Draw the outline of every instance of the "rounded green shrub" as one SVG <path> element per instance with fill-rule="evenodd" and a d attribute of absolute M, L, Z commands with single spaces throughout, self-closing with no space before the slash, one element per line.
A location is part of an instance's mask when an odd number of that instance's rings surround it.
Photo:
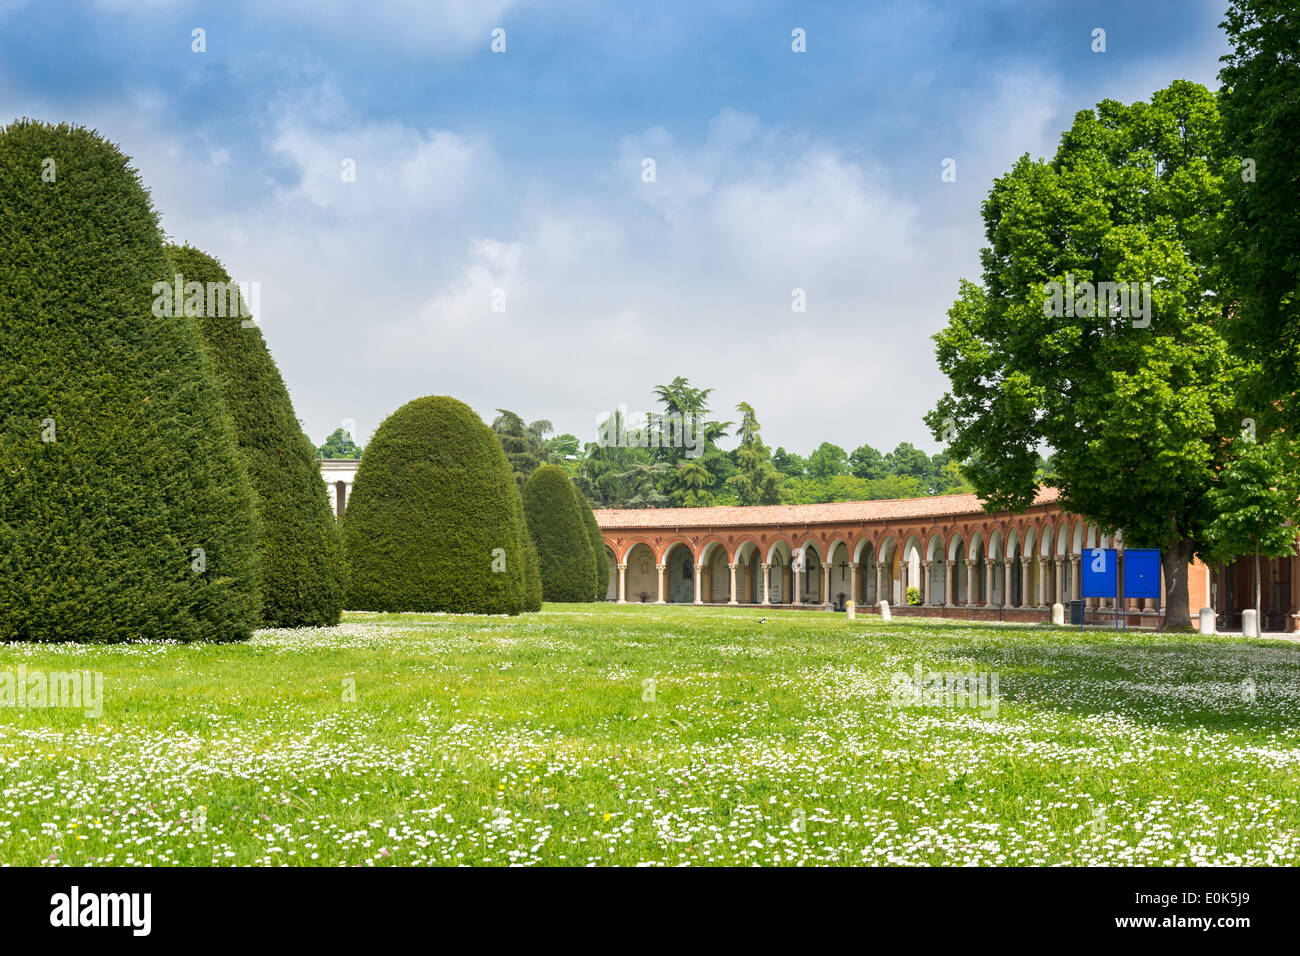
<path fill-rule="evenodd" d="M 0 418 L 0 641 L 232 640 L 246 638 L 257 624 L 260 605 L 255 508 L 249 479 L 216 378 L 195 326 L 182 317 L 154 314 L 155 286 L 171 282 L 172 272 L 151 198 L 117 147 L 87 129 L 22 120 L 0 129 L 0 389 L 5 413 Z"/>
<path fill-rule="evenodd" d="M 582 517 L 577 494 L 566 472 L 556 465 L 542 465 L 530 475 L 524 489 L 524 504 L 527 527 L 538 550 L 543 596 L 546 601 L 565 602 L 587 602 L 591 600 L 595 574 L 591 542 Z"/>
<path fill-rule="evenodd" d="M 594 586 L 593 601 L 604 601 L 608 592 L 609 576 L 610 570 L 604 540 L 594 516 L 593 510 L 589 502 L 575 487 L 574 489 L 593 552 Z"/>
<path fill-rule="evenodd" d="M 339 622 L 343 602 L 346 567 L 339 530 L 316 461 L 315 448 L 300 427 L 286 386 L 256 323 L 241 312 L 237 288 L 220 262 L 194 247 L 172 245 L 168 250 L 182 296 L 188 283 L 199 283 L 192 291 L 203 290 L 202 309 L 189 308 L 186 315 L 196 323 L 213 366 L 248 469 L 257 504 L 259 523 L 258 541 L 262 576 L 262 621 L 269 627 L 330 626 Z"/>
<path fill-rule="evenodd" d="M 514 480 L 497 437 L 468 406 L 448 396 L 429 396 L 410 401 L 384 420 L 365 449 L 341 527 L 350 570 L 347 607 L 358 610 L 515 614 L 528 608 L 526 531 Z"/>

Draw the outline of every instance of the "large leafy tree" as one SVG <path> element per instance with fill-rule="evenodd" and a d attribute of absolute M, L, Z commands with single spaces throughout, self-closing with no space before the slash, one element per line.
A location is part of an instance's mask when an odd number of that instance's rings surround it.
<path fill-rule="evenodd" d="M 317 452 L 318 456 L 323 459 L 360 459 L 364 450 L 355 441 L 349 431 L 341 427 L 330 434 L 322 445 L 318 447 Z"/>
<path fill-rule="evenodd" d="M 1231 329 L 1242 350 L 1260 361 L 1263 373 L 1258 380 L 1257 411 L 1263 425 L 1276 411 L 1293 434 L 1300 425 L 1300 230 L 1300 62 L 1300 7 L 1292 0 L 1232 0 L 1223 24 L 1233 51 L 1223 58 L 1221 104 L 1226 144 L 1239 163 L 1227 181 L 1229 203 L 1222 248 L 1227 290 L 1237 316 Z"/>
<path fill-rule="evenodd" d="M 714 504 L 713 489 L 722 487 L 734 470 L 731 459 L 717 447 L 717 441 L 726 435 L 732 423 L 709 420 L 709 398 L 714 389 L 693 387 L 685 377 L 677 376 L 669 384 L 656 386 L 654 390 L 662 405 L 665 416 L 679 418 L 687 428 L 698 431 L 700 446 L 693 452 L 682 445 L 671 443 L 651 450 L 655 461 L 669 466 L 661 490 L 673 505 L 688 507 Z"/>
<path fill-rule="evenodd" d="M 498 414 L 490 426 L 500 440 L 513 474 L 522 488 L 533 471 L 550 460 L 550 451 L 545 438 L 553 429 L 551 422 L 544 420 L 527 423 L 515 412 L 504 409 L 497 409 Z"/>
<path fill-rule="evenodd" d="M 738 431 L 741 443 L 734 453 L 738 471 L 726 481 L 740 505 L 767 505 L 780 503 L 782 477 L 772 463 L 770 452 L 761 440 L 760 426 L 754 409 L 748 402 L 740 402 L 735 409 L 742 415 Z"/>
<path fill-rule="evenodd" d="M 951 450 L 989 509 L 1022 510 L 1034 501 L 1042 446 L 1055 450 L 1049 484 L 1060 490 L 1062 506 L 1111 530 L 1122 529 L 1129 545 L 1161 548 L 1168 595 L 1168 626 L 1189 627 L 1187 565 L 1204 546 L 1212 512 L 1209 492 L 1233 451 L 1224 437 L 1240 430 L 1243 369 L 1224 340 L 1222 314 L 1214 294 L 1220 285 L 1214 251 L 1223 204 L 1223 181 L 1236 165 L 1226 157 L 1214 95 L 1198 85 L 1180 80 L 1147 101 L 1128 105 L 1109 100 L 1077 115 L 1050 163 L 1024 157 L 995 182 L 983 209 L 988 245 L 982 252 L 983 286 L 963 282 L 946 328 L 936 335 L 938 363 L 951 380 L 951 390 L 925 418 L 936 438 L 951 438 Z M 1151 282 L 1145 319 L 1139 295 L 1126 310 L 1090 309 L 1085 285 L 1066 310 L 1048 299 L 1047 282 Z"/>
<path fill-rule="evenodd" d="M 1297 465 L 1296 446 L 1285 433 L 1278 432 L 1267 442 L 1256 443 L 1248 438 L 1238 439 L 1236 457 L 1223 468 L 1208 496 L 1214 516 L 1206 530 L 1206 556 L 1214 560 L 1227 561 L 1238 555 L 1254 552 L 1254 608 L 1261 607 L 1260 556 L 1276 558 L 1295 554 L 1296 524 L 1300 522 L 1300 469 Z"/>
<path fill-rule="evenodd" d="M 814 478 L 828 479 L 849 473 L 849 457 L 846 451 L 842 448 L 829 442 L 823 442 L 809 457 L 807 462 L 808 472 Z"/>
<path fill-rule="evenodd" d="M 850 473 L 855 477 L 868 480 L 884 478 L 890 471 L 884 457 L 879 450 L 868 444 L 863 444 L 854 450 L 849 457 L 849 463 Z"/>

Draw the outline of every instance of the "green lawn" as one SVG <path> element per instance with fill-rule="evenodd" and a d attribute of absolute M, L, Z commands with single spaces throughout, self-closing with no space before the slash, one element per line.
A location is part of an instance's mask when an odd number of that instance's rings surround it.
<path fill-rule="evenodd" d="M 742 609 L 554 604 L 540 614 L 513 618 L 351 614 L 339 629 L 261 632 L 248 645 L 0 646 L 0 670 L 102 670 L 106 685 L 101 718 L 72 709 L 0 707 L 0 862 L 7 864 L 745 864 L 1296 863 L 1300 858 L 1300 646 L 1291 643 L 913 621 L 884 625 L 872 616 L 849 625 L 840 614 Z M 996 716 L 970 708 L 898 705 L 891 675 L 921 669 L 997 674 L 1000 696 Z"/>

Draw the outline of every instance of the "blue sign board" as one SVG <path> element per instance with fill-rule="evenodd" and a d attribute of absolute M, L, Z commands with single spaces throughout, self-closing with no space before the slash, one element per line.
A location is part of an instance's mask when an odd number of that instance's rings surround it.
<path fill-rule="evenodd" d="M 1124 567 L 1123 582 L 1125 598 L 1149 598 L 1159 600 L 1161 596 L 1160 561 L 1160 551 L 1153 549 L 1126 549 L 1124 553 Z"/>
<path fill-rule="evenodd" d="M 1081 597 L 1118 598 L 1117 553 L 1115 549 L 1092 548 L 1083 550 L 1081 565 Z"/>

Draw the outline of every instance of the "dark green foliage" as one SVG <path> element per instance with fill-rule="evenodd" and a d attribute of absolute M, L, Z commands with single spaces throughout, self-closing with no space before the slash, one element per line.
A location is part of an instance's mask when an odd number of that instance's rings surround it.
<path fill-rule="evenodd" d="M 154 283 L 171 282 L 172 271 L 149 195 L 119 149 L 88 130 L 23 120 L 0 130 L 0 529 L 0 641 L 236 640 L 248 637 L 257 622 L 260 605 L 254 498 L 215 375 L 192 322 L 151 313 Z"/>
<path fill-rule="evenodd" d="M 577 494 L 563 469 L 554 465 L 544 465 L 535 470 L 526 483 L 523 498 L 528 529 L 538 549 L 543 594 L 546 601 L 567 602 L 586 602 L 591 600 L 595 577 L 592 544 L 583 520 Z"/>
<path fill-rule="evenodd" d="M 323 459 L 361 459 L 364 450 L 357 445 L 352 435 L 345 428 L 340 427 L 330 434 L 325 441 L 317 450 L 318 456 Z"/>
<path fill-rule="evenodd" d="M 1230 338 L 1248 359 L 1261 365 L 1262 373 L 1253 381 L 1252 414 L 1268 429 L 1274 416 L 1293 434 L 1300 423 L 1300 236 L 1300 62 L 1300 8 L 1294 0 L 1232 0 L 1222 24 L 1231 48 L 1220 74 L 1223 85 L 1220 95 L 1224 134 L 1235 166 L 1224 180 L 1228 201 L 1218 253 L 1226 277 L 1218 290 L 1220 303 L 1230 302 L 1233 321 L 1226 324 Z"/>
<path fill-rule="evenodd" d="M 585 497 L 574 487 L 574 492 L 592 549 L 593 556 L 594 582 L 593 601 L 604 601 L 607 593 L 610 572 L 604 540 L 594 516 L 592 507 Z"/>
<path fill-rule="evenodd" d="M 551 422 L 543 420 L 527 423 L 515 412 L 505 409 L 497 409 L 498 413 L 491 426 L 502 445 L 512 472 L 521 489 L 529 476 L 539 465 L 548 462 L 550 453 L 544 437 L 553 430 Z"/>
<path fill-rule="evenodd" d="M 524 541 L 523 545 L 525 565 L 525 594 L 524 611 L 540 611 L 543 601 L 543 594 L 540 570 L 540 560 L 536 546 L 524 520 Z M 516 484 L 516 493 L 520 515 L 524 517 L 522 491 Z"/>
<path fill-rule="evenodd" d="M 448 396 L 428 396 L 406 403 L 382 423 L 366 448 L 343 521 L 343 538 L 351 571 L 347 607 L 360 610 L 515 614 L 528 608 L 526 530 L 514 480 L 497 437 L 468 406 Z"/>
<path fill-rule="evenodd" d="M 217 376 L 257 500 L 259 523 L 258 538 L 262 576 L 262 619 L 269 627 L 331 626 L 338 623 L 342 607 L 346 569 L 339 532 L 315 458 L 315 449 L 299 425 L 286 386 L 255 322 L 242 319 L 238 309 L 224 308 L 228 315 L 216 315 L 208 289 L 231 286 L 229 274 L 217 260 L 192 246 L 169 246 L 168 253 L 181 283 L 203 283 L 206 308 L 190 316 L 200 331 Z"/>

